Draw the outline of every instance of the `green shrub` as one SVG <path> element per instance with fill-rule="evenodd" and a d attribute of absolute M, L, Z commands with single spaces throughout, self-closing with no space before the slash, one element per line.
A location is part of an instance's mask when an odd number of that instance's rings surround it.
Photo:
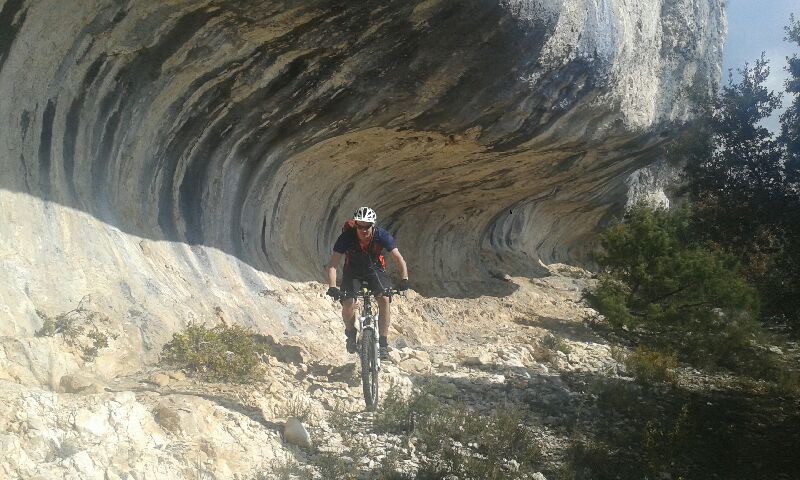
<path fill-rule="evenodd" d="M 329 453 L 323 453 L 316 456 L 313 460 L 314 465 L 317 469 L 321 478 L 325 479 L 348 480 L 355 480 L 357 477 L 357 471 L 352 463 L 341 457 L 341 455 Z"/>
<path fill-rule="evenodd" d="M 43 326 L 34 333 L 36 337 L 52 337 L 59 334 L 67 345 L 80 350 L 82 359 L 86 362 L 93 362 L 99 354 L 100 350 L 109 346 L 109 335 L 100 330 L 100 325 L 109 323 L 108 317 L 98 312 L 79 307 L 71 311 L 60 314 L 55 317 L 51 317 L 38 310 L 36 312 L 39 317 L 43 319 Z M 111 335 L 111 338 L 116 338 L 116 335 Z"/>
<path fill-rule="evenodd" d="M 609 350 L 610 355 L 612 359 L 616 361 L 617 363 L 624 364 L 625 359 L 627 358 L 627 354 L 624 348 L 617 345 L 612 345 Z"/>
<path fill-rule="evenodd" d="M 542 346 L 554 351 L 559 351 L 563 353 L 567 354 L 571 352 L 571 348 L 567 342 L 561 337 L 551 333 L 546 334 L 541 341 Z"/>
<path fill-rule="evenodd" d="M 310 400 L 306 397 L 302 395 L 294 394 L 287 401 L 282 415 L 287 418 L 292 417 L 296 418 L 305 424 L 309 424 L 313 419 L 313 409 Z"/>
<path fill-rule="evenodd" d="M 313 471 L 309 468 L 300 464 L 295 459 L 288 459 L 273 460 L 264 470 L 253 477 L 253 480 L 314 480 Z"/>
<path fill-rule="evenodd" d="M 789 58 L 789 78 L 784 84 L 790 100 L 787 110 L 780 116 L 781 130 L 777 135 L 763 125 L 763 120 L 775 114 L 782 104 L 780 94 L 769 88 L 769 63 L 763 56 L 737 70 L 740 77 L 736 83 L 730 75 L 728 84 L 721 87 L 713 97 L 700 102 L 695 122 L 676 146 L 679 159 L 685 163 L 687 191 L 695 209 L 693 221 L 697 233 L 738 258 L 750 283 L 757 288 L 763 301 L 763 320 L 780 325 L 794 327 L 796 335 L 800 330 L 800 206 L 800 126 L 800 57 Z M 799 22 L 792 16 L 785 40 L 800 46 Z"/>
<path fill-rule="evenodd" d="M 784 369 L 779 369 L 774 373 L 770 389 L 773 394 L 783 396 L 800 396 L 800 371 L 792 370 L 791 371 L 788 366 Z"/>
<path fill-rule="evenodd" d="M 690 212 L 686 208 L 670 212 L 638 205 L 630 210 L 624 221 L 608 229 L 601 237 L 601 250 L 596 258 L 604 273 L 594 295 L 604 308 L 602 313 L 607 316 L 612 324 L 634 327 L 642 325 L 648 328 L 667 329 L 675 325 L 692 326 L 709 320 L 708 313 L 716 310 L 748 313 L 755 317 L 759 309 L 755 293 L 738 274 L 736 262 L 730 257 L 695 243 L 688 225 Z"/>
<path fill-rule="evenodd" d="M 676 379 L 675 370 L 677 366 L 677 357 L 674 353 L 670 354 L 639 347 L 636 350 L 626 357 L 624 362 L 627 371 L 639 384 L 649 384 L 660 382 L 673 383 Z"/>
<path fill-rule="evenodd" d="M 334 431 L 339 433 L 344 438 L 350 437 L 358 428 L 357 419 L 354 411 L 352 410 L 351 405 L 338 399 L 326 416 L 327 423 Z"/>
<path fill-rule="evenodd" d="M 416 428 L 418 418 L 430 418 L 440 405 L 433 395 L 429 393 L 427 388 L 423 388 L 409 397 L 405 397 L 399 388 L 392 386 L 387 393 L 374 417 L 373 426 L 378 433 L 390 433 L 399 434 L 412 432 Z"/>
<path fill-rule="evenodd" d="M 751 345 L 763 334 L 756 320 L 758 313 L 758 299 L 755 292 L 738 273 L 736 262 L 729 256 L 706 247 L 694 239 L 690 218 L 691 212 L 686 208 L 671 212 L 638 205 L 631 209 L 624 221 L 608 229 L 601 237 L 602 250 L 595 256 L 603 271 L 599 282 L 590 297 L 598 311 L 605 316 L 612 327 L 650 333 L 659 349 L 676 351 L 695 366 L 721 366 L 735 370 L 757 355 Z"/>
<path fill-rule="evenodd" d="M 77 337 L 83 333 L 83 327 L 78 321 L 80 317 L 76 314 L 80 310 L 75 310 L 63 313 L 55 317 L 51 317 L 42 312 L 37 310 L 37 315 L 44 320 L 41 328 L 35 332 L 35 336 L 40 337 L 49 337 L 58 334 L 62 334 L 65 340 L 72 343 Z"/>
<path fill-rule="evenodd" d="M 593 480 L 599 478 L 616 478 L 612 453 L 607 445 L 598 441 L 586 438 L 572 438 L 566 452 L 566 462 L 562 466 L 559 477 L 568 480 Z"/>
<path fill-rule="evenodd" d="M 640 385 L 623 380 L 597 379 L 591 384 L 591 393 L 597 396 L 597 406 L 604 412 L 629 416 L 632 414 L 637 414 L 642 405 L 640 400 L 641 390 Z"/>
<path fill-rule="evenodd" d="M 688 405 L 684 404 L 680 411 L 674 419 L 669 419 L 662 422 L 649 421 L 645 428 L 642 441 L 642 448 L 647 469 L 654 476 L 675 470 L 682 462 L 676 461 L 681 453 L 691 433 Z"/>
<path fill-rule="evenodd" d="M 539 344 L 534 344 L 531 353 L 534 360 L 539 363 L 546 363 L 551 364 L 555 361 L 557 357 L 554 351 L 543 346 Z"/>
<path fill-rule="evenodd" d="M 629 311 L 627 303 L 628 299 L 631 295 L 631 290 L 626 284 L 609 274 L 601 274 L 598 284 L 590 296 L 595 308 L 604 315 L 607 321 L 613 328 L 620 329 L 631 325 L 635 325 L 637 321 L 633 314 Z"/>
<path fill-rule="evenodd" d="M 401 457 L 397 450 L 391 450 L 387 451 L 385 456 L 381 462 L 378 468 L 372 471 L 370 477 L 379 480 L 411 480 L 415 477 L 408 473 L 401 471 L 400 463 Z"/>
<path fill-rule="evenodd" d="M 440 478 L 453 474 L 461 478 L 497 479 L 502 478 L 522 478 L 527 474 L 535 472 L 534 466 L 540 462 L 540 449 L 530 430 L 522 423 L 523 415 L 519 409 L 508 405 L 500 406 L 488 415 L 482 415 L 462 404 L 450 405 L 441 402 L 428 392 L 436 389 L 427 385 L 406 398 L 395 389 L 390 389 L 376 414 L 374 424 L 377 431 L 412 435 L 416 438 L 422 457 L 417 479 Z"/>
<path fill-rule="evenodd" d="M 268 347 L 254 341 L 253 333 L 242 326 L 219 324 L 211 328 L 190 322 L 184 331 L 173 334 L 172 339 L 164 346 L 161 356 L 162 364 L 183 369 L 207 381 L 235 382 L 242 383 L 256 379 L 262 373 L 263 365 L 260 359 L 261 355 L 268 353 Z"/>
<path fill-rule="evenodd" d="M 100 349 L 108 347 L 108 336 L 105 334 L 98 331 L 91 331 L 86 336 L 91 340 L 91 344 L 82 348 L 82 358 L 88 362 L 94 361 L 99 354 Z"/>

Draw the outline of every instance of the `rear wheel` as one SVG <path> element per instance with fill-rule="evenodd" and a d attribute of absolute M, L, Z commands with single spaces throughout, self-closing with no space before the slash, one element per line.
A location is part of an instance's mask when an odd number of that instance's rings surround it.
<path fill-rule="evenodd" d="M 377 407 L 378 397 L 378 371 L 377 342 L 375 338 L 375 332 L 371 329 L 367 329 L 362 332 L 361 352 L 361 373 L 363 390 L 365 402 L 367 409 L 371 411 Z"/>

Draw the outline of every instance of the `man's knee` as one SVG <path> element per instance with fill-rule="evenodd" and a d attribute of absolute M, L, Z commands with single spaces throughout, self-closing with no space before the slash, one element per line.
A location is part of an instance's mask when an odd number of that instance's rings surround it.
<path fill-rule="evenodd" d="M 343 312 L 349 312 L 354 310 L 355 306 L 355 301 L 352 299 L 346 299 L 341 302 Z"/>

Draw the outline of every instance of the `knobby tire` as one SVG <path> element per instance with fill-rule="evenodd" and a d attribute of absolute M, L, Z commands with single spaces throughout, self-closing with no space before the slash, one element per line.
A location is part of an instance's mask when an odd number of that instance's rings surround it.
<path fill-rule="evenodd" d="M 367 409 L 371 411 L 377 407 L 378 399 L 378 375 L 377 352 L 375 334 L 374 330 L 368 329 L 362 333 L 361 352 L 361 374 L 364 398 Z"/>

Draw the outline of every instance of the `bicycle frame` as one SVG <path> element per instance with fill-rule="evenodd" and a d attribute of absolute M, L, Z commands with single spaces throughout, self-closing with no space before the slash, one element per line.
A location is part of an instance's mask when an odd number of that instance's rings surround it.
<path fill-rule="evenodd" d="M 374 340 L 376 352 L 378 347 L 378 337 L 377 320 L 376 316 L 372 311 L 372 297 L 374 296 L 367 287 L 363 287 L 359 293 L 362 302 L 361 309 L 361 314 L 358 318 L 358 342 L 359 346 L 364 338 L 364 331 L 367 330 L 372 332 L 371 338 Z M 380 356 L 377 356 L 378 370 L 380 370 Z"/>
<path fill-rule="evenodd" d="M 377 296 L 365 286 L 362 286 L 358 294 L 362 301 L 361 312 L 357 324 L 358 334 L 357 347 L 360 358 L 362 384 L 365 402 L 368 410 L 373 410 L 377 407 L 379 384 L 378 377 L 380 369 L 379 338 L 379 333 L 376 327 L 377 318 L 373 310 L 372 297 Z M 391 296 L 396 290 L 387 290 L 382 294 Z"/>

